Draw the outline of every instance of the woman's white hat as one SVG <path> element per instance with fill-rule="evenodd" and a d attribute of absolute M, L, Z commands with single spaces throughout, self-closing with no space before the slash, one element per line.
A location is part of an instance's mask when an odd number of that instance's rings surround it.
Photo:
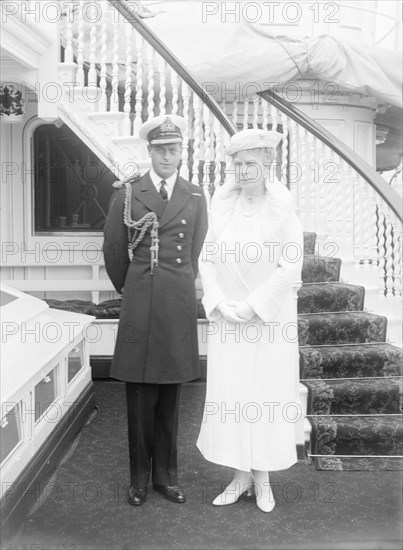
<path fill-rule="evenodd" d="M 226 155 L 233 155 L 241 151 L 259 148 L 271 148 L 275 149 L 283 137 L 283 134 L 275 131 L 270 131 L 259 129 L 245 129 L 233 135 L 226 150 Z"/>

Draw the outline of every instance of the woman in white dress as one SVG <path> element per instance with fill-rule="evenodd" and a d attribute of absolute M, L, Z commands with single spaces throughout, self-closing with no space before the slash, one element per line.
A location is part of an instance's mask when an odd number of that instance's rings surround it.
<path fill-rule="evenodd" d="M 286 469 L 296 463 L 296 424 L 302 413 L 298 400 L 298 356 L 297 305 L 295 284 L 300 282 L 303 257 L 303 232 L 295 211 L 291 195 L 287 188 L 273 177 L 272 167 L 276 147 L 283 135 L 276 132 L 252 129 L 239 132 L 232 137 L 227 152 L 234 160 L 234 169 L 223 186 L 216 190 L 211 206 L 209 229 L 199 261 L 199 267 L 203 288 L 203 304 L 210 323 L 208 329 L 208 356 L 207 385 L 203 419 L 197 445 L 206 460 L 235 469 L 234 477 L 226 489 L 213 501 L 214 505 L 233 504 L 245 492 L 255 488 L 257 506 L 264 512 L 270 512 L 275 504 L 268 472 Z"/>

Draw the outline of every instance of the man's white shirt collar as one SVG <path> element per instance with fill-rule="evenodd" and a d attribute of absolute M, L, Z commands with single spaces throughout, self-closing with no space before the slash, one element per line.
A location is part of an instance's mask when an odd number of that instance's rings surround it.
<path fill-rule="evenodd" d="M 175 183 L 178 175 L 177 171 L 171 176 L 169 178 L 162 178 L 156 174 L 152 167 L 150 170 L 150 177 L 157 191 L 159 192 L 161 187 L 161 179 L 165 179 L 166 183 L 165 187 L 167 191 L 168 197 L 168 199 L 170 199 L 172 195 Z"/>

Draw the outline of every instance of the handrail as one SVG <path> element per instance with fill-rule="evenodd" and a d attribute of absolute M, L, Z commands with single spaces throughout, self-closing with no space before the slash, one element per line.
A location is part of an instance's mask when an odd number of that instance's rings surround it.
<path fill-rule="evenodd" d="M 130 4 L 125 5 L 124 0 L 107 0 L 143 37 L 179 75 L 210 110 L 230 136 L 237 132 L 237 128 L 233 122 L 220 108 L 216 101 L 206 93 L 180 61 L 177 58 L 159 39 L 155 34 L 141 19 Z"/>
<path fill-rule="evenodd" d="M 287 102 L 272 90 L 267 90 L 256 93 L 272 104 L 287 116 L 307 130 L 321 141 L 327 145 L 360 174 L 381 197 L 396 215 L 401 222 L 403 222 L 403 210 L 400 197 L 396 191 L 388 185 L 380 175 L 363 159 L 349 147 L 338 138 L 326 129 L 297 108 Z"/>

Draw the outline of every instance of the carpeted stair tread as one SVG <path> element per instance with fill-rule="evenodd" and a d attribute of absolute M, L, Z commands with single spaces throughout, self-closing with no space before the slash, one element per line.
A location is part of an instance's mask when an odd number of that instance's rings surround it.
<path fill-rule="evenodd" d="M 330 282 L 338 282 L 340 277 L 341 259 L 339 258 L 332 258 L 315 255 L 305 255 L 304 257 L 302 269 L 302 282 L 305 283 Z"/>
<path fill-rule="evenodd" d="M 304 232 L 304 254 L 308 254 L 313 255 L 315 252 L 315 248 L 316 238 L 317 234 L 314 232 Z"/>
<path fill-rule="evenodd" d="M 395 471 L 399 471 L 403 470 L 403 457 L 354 457 L 340 456 L 325 457 L 317 456 L 312 457 L 316 469 L 322 471 Z"/>
<path fill-rule="evenodd" d="M 301 380 L 308 379 L 346 378 L 398 376 L 403 375 L 403 358 L 401 349 L 389 343 L 360 344 L 337 346 L 312 346 L 300 347 L 300 376 Z"/>
<path fill-rule="evenodd" d="M 307 283 L 302 285 L 298 292 L 298 313 L 312 313 L 327 312 L 350 311 L 361 311 L 363 308 L 365 292 L 365 287 L 356 285 L 337 282 L 335 283 Z"/>
<path fill-rule="evenodd" d="M 402 377 L 389 377 L 387 378 L 366 378 L 323 380 L 307 380 L 302 383 L 308 388 L 308 394 L 307 415 L 350 415 L 359 414 L 363 415 L 378 414 L 400 414 L 402 407 Z"/>
<path fill-rule="evenodd" d="M 310 455 L 327 455 L 386 456 L 403 456 L 403 424 L 401 415 L 375 415 L 371 416 L 349 415 L 345 416 L 337 415 L 327 415 L 323 416 L 307 416 L 312 426 L 311 450 Z"/>
<path fill-rule="evenodd" d="M 299 346 L 310 345 L 319 345 L 324 343 L 333 344 L 376 342 L 384 342 L 386 337 L 387 317 L 366 312 L 346 312 L 340 313 L 298 314 L 298 326 Z"/>

